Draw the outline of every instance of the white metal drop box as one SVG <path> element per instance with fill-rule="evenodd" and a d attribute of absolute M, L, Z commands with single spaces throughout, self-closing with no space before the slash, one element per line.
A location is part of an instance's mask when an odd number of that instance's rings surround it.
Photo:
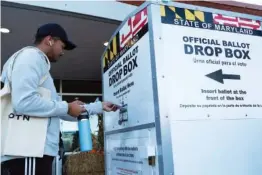
<path fill-rule="evenodd" d="M 142 4 L 134 13 L 130 14 L 113 35 L 102 57 L 103 95 L 103 100 L 113 102 L 122 106 L 120 111 L 104 113 L 106 174 L 111 175 L 252 175 L 262 175 L 262 62 L 262 38 L 261 17 L 177 3 L 149 3 Z"/>

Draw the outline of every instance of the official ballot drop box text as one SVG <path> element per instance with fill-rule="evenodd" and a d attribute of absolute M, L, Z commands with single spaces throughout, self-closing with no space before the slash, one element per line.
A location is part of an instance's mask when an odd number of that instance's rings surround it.
<path fill-rule="evenodd" d="M 161 175 L 262 175 L 262 85 L 259 76 L 262 72 L 262 60 L 261 56 L 262 40 L 261 17 L 212 9 L 177 3 L 145 3 L 123 21 L 121 25 L 113 35 L 102 57 L 103 95 L 103 100 L 123 105 L 120 111 L 105 113 L 104 114 L 106 175 L 148 175 L 152 174 Z"/>

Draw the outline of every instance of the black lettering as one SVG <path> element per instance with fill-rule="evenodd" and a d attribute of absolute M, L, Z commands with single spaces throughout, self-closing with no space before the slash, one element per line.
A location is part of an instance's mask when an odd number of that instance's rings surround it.
<path fill-rule="evenodd" d="M 19 120 L 19 118 L 23 115 L 15 115 L 17 116 L 17 120 Z"/>
<path fill-rule="evenodd" d="M 137 56 L 131 60 L 125 65 L 124 66 L 124 77 L 126 75 L 137 67 L 138 67 L 137 60 Z"/>
<path fill-rule="evenodd" d="M 198 55 L 199 55 L 198 53 L 200 53 L 200 55 L 205 55 L 204 54 L 203 51 L 203 47 L 198 45 L 195 45 L 195 54 Z"/>
<path fill-rule="evenodd" d="M 185 54 L 192 54 L 194 51 L 193 46 L 186 44 L 185 43 L 184 48 Z"/>
<path fill-rule="evenodd" d="M 251 59 L 248 54 L 249 54 L 249 51 L 241 50 L 238 49 L 234 50 L 227 48 L 225 50 L 225 56 L 228 58 L 232 58 L 234 57 L 238 59 Z"/>
<path fill-rule="evenodd" d="M 242 58 L 242 52 L 239 50 L 234 50 L 234 56 L 239 59 Z"/>
<path fill-rule="evenodd" d="M 208 40 L 205 38 L 203 38 L 202 41 L 203 44 L 208 44 Z"/>
<path fill-rule="evenodd" d="M 248 49 L 247 51 L 243 50 L 242 51 L 244 55 L 243 54 L 243 59 L 251 59 L 248 54 L 249 54 L 249 53 Z"/>
<path fill-rule="evenodd" d="M 207 47 L 206 46 L 204 50 L 206 55 L 211 56 L 214 54 L 214 51 L 212 47 L 208 46 Z"/>
<path fill-rule="evenodd" d="M 132 51 L 132 56 L 134 56 L 137 52 L 135 47 Z"/>
<path fill-rule="evenodd" d="M 119 80 L 121 79 L 122 73 L 122 69 L 121 69 L 113 75 L 111 75 L 113 76 L 109 78 L 109 86 L 113 85 L 115 83 Z"/>
<path fill-rule="evenodd" d="M 138 53 L 138 46 L 135 47 L 136 53 Z"/>
<path fill-rule="evenodd" d="M 244 97 L 237 97 L 236 95 L 235 99 L 239 101 L 244 101 Z"/>
<path fill-rule="evenodd" d="M 30 120 L 30 116 L 24 115 L 23 118 L 23 120 L 25 120 L 29 121 Z"/>
<path fill-rule="evenodd" d="M 225 51 L 225 56 L 228 58 L 233 58 L 233 53 L 231 49 L 226 48 Z"/>
<path fill-rule="evenodd" d="M 133 69 L 137 67 L 138 67 L 137 62 L 137 57 L 136 57 L 132 60 L 133 62 Z"/>
<path fill-rule="evenodd" d="M 223 40 L 222 42 L 223 46 L 227 46 L 227 41 Z"/>
<path fill-rule="evenodd" d="M 217 56 L 222 53 L 222 49 L 218 47 L 215 47 L 215 55 Z"/>
<path fill-rule="evenodd" d="M 121 80 L 122 70 L 122 69 L 119 70 L 119 76 Z"/>
<path fill-rule="evenodd" d="M 122 64 L 123 63 L 119 62 L 112 68 L 111 69 L 109 72 L 109 76 L 110 76 L 116 71 L 123 66 L 122 65 Z"/>
<path fill-rule="evenodd" d="M 8 117 L 10 118 L 14 118 L 16 116 L 12 113 L 10 113 Z"/>
<path fill-rule="evenodd" d="M 128 54 L 127 55 L 123 60 L 123 64 L 126 64 L 129 60 L 135 56 L 135 54 L 139 53 L 138 52 L 138 46 L 137 46 Z"/>
<path fill-rule="evenodd" d="M 222 49 L 218 47 L 214 47 L 214 48 L 210 46 L 202 47 L 204 46 L 197 45 L 193 46 L 185 44 L 184 47 L 185 50 L 185 54 L 191 54 L 195 53 L 193 54 L 198 55 L 214 56 L 212 55 L 218 56 L 222 53 Z"/>
<path fill-rule="evenodd" d="M 133 66 L 132 62 L 128 62 L 128 72 L 131 72 L 133 68 Z"/>
<path fill-rule="evenodd" d="M 30 120 L 30 116 L 24 115 L 17 115 L 13 113 L 10 113 L 8 116 L 10 119 L 15 118 L 18 120 L 22 118 L 24 120 L 30 121 L 28 120 Z"/>
<path fill-rule="evenodd" d="M 127 65 L 124 65 L 124 77 L 128 72 Z"/>
<path fill-rule="evenodd" d="M 184 42 L 188 42 L 188 37 L 187 36 L 183 36 L 183 40 Z"/>

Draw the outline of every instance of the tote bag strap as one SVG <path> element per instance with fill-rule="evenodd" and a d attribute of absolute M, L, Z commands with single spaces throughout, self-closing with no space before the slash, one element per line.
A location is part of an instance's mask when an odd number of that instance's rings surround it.
<path fill-rule="evenodd" d="M 18 57 L 18 55 L 24 51 L 25 49 L 34 48 L 32 49 L 37 49 L 38 52 L 43 52 L 41 51 L 37 48 L 32 46 L 28 46 L 26 47 L 25 47 L 22 49 L 18 51 L 12 56 L 13 58 L 10 62 L 7 72 L 7 76 L 10 88 L 11 88 L 11 82 L 12 72 L 14 65 L 15 62 Z M 39 87 L 40 86 L 44 83 L 48 76 L 49 71 L 51 67 L 50 62 L 46 55 L 45 55 L 42 53 L 40 53 L 45 59 L 48 65 L 48 69 L 47 74 L 42 77 L 39 83 Z"/>
<path fill-rule="evenodd" d="M 39 86 L 41 86 L 45 81 L 48 77 L 48 73 L 42 77 L 39 83 Z"/>

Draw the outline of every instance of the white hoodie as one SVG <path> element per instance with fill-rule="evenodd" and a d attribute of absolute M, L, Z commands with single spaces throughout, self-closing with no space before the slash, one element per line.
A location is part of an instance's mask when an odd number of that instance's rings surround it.
<path fill-rule="evenodd" d="M 61 99 L 58 95 L 52 78 L 49 72 L 47 67 L 48 65 L 45 59 L 45 54 L 40 50 L 34 47 L 26 49 L 19 54 L 16 60 L 13 68 L 12 77 L 12 99 L 13 107 L 17 114 L 22 114 L 32 116 L 45 117 L 49 117 L 48 127 L 45 145 L 44 155 L 55 156 L 58 154 L 59 145 L 60 119 L 68 121 L 77 121 L 77 119 L 68 115 L 68 103 L 64 101 L 61 101 Z M 46 75 L 48 73 L 48 77 L 43 84 L 43 87 L 50 89 L 52 94 L 51 96 L 52 100 L 48 100 L 44 99 L 38 94 L 37 90 L 38 84 L 41 78 Z M 87 104 L 86 103 L 85 107 L 90 115 L 102 113 L 102 104 L 99 100 L 98 102 Z M 4 83 L 8 83 L 7 74 L 7 70 L 10 59 L 14 59 L 11 56 L 5 64 L 3 68 L 1 80 Z M 5 156 L 1 157 L 1 161 L 12 159 L 18 157 L 9 157 Z"/>

